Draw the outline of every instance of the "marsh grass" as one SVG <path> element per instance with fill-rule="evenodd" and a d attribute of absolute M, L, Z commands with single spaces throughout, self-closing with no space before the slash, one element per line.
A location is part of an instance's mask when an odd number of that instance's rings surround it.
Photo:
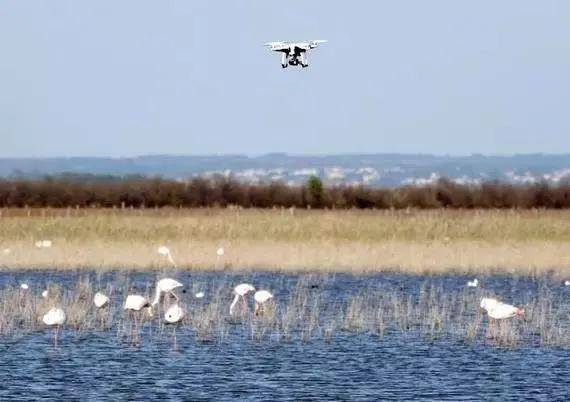
<path fill-rule="evenodd" d="M 491 294 L 480 289 L 467 289 L 447 291 L 426 281 L 415 296 L 401 289 L 385 290 L 363 290 L 341 300 L 327 289 L 328 278 L 321 280 L 315 288 L 313 276 L 302 276 L 289 290 L 289 297 L 280 297 L 259 316 L 254 315 L 251 308 L 240 315 L 229 317 L 228 306 L 232 299 L 231 288 L 225 280 L 209 291 L 204 299 L 197 300 L 189 296 L 183 298 L 182 302 L 187 314 L 176 328 L 163 324 L 163 307 L 157 308 L 153 317 L 141 313 L 139 328 L 134 328 L 133 317 L 122 309 L 122 303 L 132 285 L 126 277 L 123 283 L 107 284 L 103 290 L 112 296 L 112 303 L 105 309 L 96 309 L 92 303 L 92 298 L 97 285 L 87 277 L 79 279 L 74 285 L 66 288 L 53 284 L 49 285 L 49 297 L 45 299 L 34 292 L 8 286 L 0 290 L 0 341 L 49 330 L 41 322 L 42 315 L 54 306 L 63 306 L 67 315 L 66 333 L 71 339 L 88 338 L 94 332 L 114 334 L 120 342 L 137 345 L 171 337 L 176 330 L 177 338 L 190 337 L 200 342 L 222 344 L 229 341 L 246 338 L 256 342 L 309 342 L 320 340 L 329 343 L 340 337 L 358 336 L 362 334 L 375 335 L 380 342 L 388 337 L 402 335 L 424 339 L 431 342 L 441 339 L 470 343 L 480 343 L 509 348 L 526 345 L 570 348 L 570 306 L 567 301 L 554 297 L 550 288 L 541 286 L 534 298 L 522 298 L 520 305 L 526 309 L 525 316 L 493 323 L 479 308 L 480 298 Z M 146 295 L 151 296 L 151 288 L 147 287 Z"/>
<path fill-rule="evenodd" d="M 21 269 L 56 267 L 60 269 L 83 267 L 103 269 L 161 269 L 168 266 L 168 262 L 156 253 L 156 247 L 164 244 L 170 248 L 179 266 L 185 269 L 230 270 L 251 269 L 296 272 L 347 272 L 362 273 L 389 270 L 421 274 L 455 272 L 504 272 L 525 275 L 538 275 L 552 271 L 563 277 L 570 276 L 570 211 L 547 210 L 475 210 L 471 211 L 439 210 L 362 211 L 358 210 L 296 210 L 292 213 L 281 210 L 207 209 L 125 209 L 4 209 L 0 218 L 0 250 L 9 249 L 8 253 L 0 253 L 0 267 Z M 51 239 L 54 245 L 49 249 L 36 249 L 33 242 L 39 239 Z M 225 253 L 222 258 L 216 255 L 216 249 L 224 244 Z"/>

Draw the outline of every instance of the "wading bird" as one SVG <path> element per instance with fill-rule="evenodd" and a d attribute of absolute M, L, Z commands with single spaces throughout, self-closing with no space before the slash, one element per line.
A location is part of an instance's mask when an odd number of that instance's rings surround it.
<path fill-rule="evenodd" d="M 270 42 L 266 43 L 265 45 L 270 47 L 270 50 L 281 53 L 281 62 L 282 68 L 286 68 L 289 66 L 296 66 L 300 65 L 304 68 L 309 66 L 307 55 L 307 52 L 312 49 L 317 47 L 321 43 L 326 43 L 328 40 L 312 40 L 314 41 L 296 42 L 282 42 L 284 41 Z"/>
<path fill-rule="evenodd" d="M 177 266 L 172 256 L 171 252 L 169 248 L 165 246 L 160 246 L 157 251 L 160 255 L 167 257 L 168 261 L 175 267 Z"/>
<path fill-rule="evenodd" d="M 567 280 L 564 282 L 565 286 L 570 286 L 570 280 Z"/>
<path fill-rule="evenodd" d="M 36 248 L 51 248 L 53 244 L 51 240 L 39 240 L 34 243 Z"/>
<path fill-rule="evenodd" d="M 110 301 L 109 297 L 104 294 L 100 292 L 97 292 L 94 296 L 93 300 L 94 304 L 97 308 L 102 308 L 108 305 L 109 301 Z"/>
<path fill-rule="evenodd" d="M 177 325 L 183 318 L 185 314 L 184 310 L 176 303 L 168 308 L 165 314 L 164 318 L 166 323 L 173 325 L 173 349 L 176 349 L 177 345 L 176 334 L 176 329 Z"/>
<path fill-rule="evenodd" d="M 42 318 L 43 323 L 48 326 L 54 327 L 53 335 L 54 337 L 54 346 L 57 346 L 58 335 L 60 327 L 65 323 L 66 319 L 66 315 L 64 311 L 60 308 L 53 307 Z"/>
<path fill-rule="evenodd" d="M 177 295 L 173 292 L 175 289 L 183 287 L 183 284 L 174 279 L 170 278 L 163 278 L 157 282 L 155 296 L 152 305 L 153 307 L 159 303 L 161 295 L 164 293 L 171 295 L 178 301 L 180 300 Z"/>
<path fill-rule="evenodd" d="M 217 249 L 216 253 L 218 257 L 222 257 L 225 253 L 224 249 L 225 248 L 221 247 Z"/>
<path fill-rule="evenodd" d="M 261 291 L 257 291 L 254 295 L 255 305 L 254 315 L 258 315 L 264 312 L 264 307 L 266 303 L 272 299 L 274 298 L 273 294 L 268 291 L 264 290 L 259 290 Z"/>
<path fill-rule="evenodd" d="M 475 280 L 469 281 L 467 283 L 467 287 L 478 287 L 479 282 L 477 278 L 473 279 Z"/>
<path fill-rule="evenodd" d="M 22 283 L 20 286 L 21 289 L 23 290 L 27 290 L 29 289 L 29 285 L 25 283 Z"/>
<path fill-rule="evenodd" d="M 524 315 L 524 310 L 511 305 L 506 304 L 492 298 L 483 298 L 480 303 L 480 307 L 486 311 L 489 317 L 493 319 L 500 320 L 510 318 L 517 316 Z"/>
<path fill-rule="evenodd" d="M 47 298 L 49 294 L 48 290 L 47 289 L 43 291 L 42 292 L 41 294 L 42 298 Z"/>
<path fill-rule="evenodd" d="M 242 301 L 246 308 L 247 308 L 247 301 L 246 303 L 245 296 L 250 292 L 255 291 L 255 289 L 252 285 L 245 283 L 243 283 L 238 285 L 234 288 L 234 292 L 235 296 L 230 306 L 230 315 L 233 315 L 233 313 L 235 306 L 241 298 Z"/>
<path fill-rule="evenodd" d="M 195 298 L 200 299 L 202 299 L 205 295 L 206 294 L 202 291 L 199 291 L 201 292 L 197 292 L 195 295 Z"/>
<path fill-rule="evenodd" d="M 139 314 L 143 308 L 146 308 L 150 316 L 152 316 L 152 308 L 148 300 L 143 296 L 135 294 L 136 295 L 128 295 L 125 301 L 124 310 L 129 311 L 133 318 L 134 323 L 133 344 L 137 343 L 138 339 L 138 325 L 137 314 Z"/>

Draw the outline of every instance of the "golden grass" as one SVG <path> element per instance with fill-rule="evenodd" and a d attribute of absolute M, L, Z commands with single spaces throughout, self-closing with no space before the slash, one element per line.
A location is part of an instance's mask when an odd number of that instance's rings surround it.
<path fill-rule="evenodd" d="M 263 269 L 293 271 L 371 272 L 385 270 L 397 270 L 413 273 L 476 272 L 503 272 L 529 274 L 553 271 L 561 276 L 570 275 L 570 211 L 337 211 L 210 209 L 113 210 L 52 210 L 13 209 L 0 211 L 0 266 L 11 268 L 130 268 L 145 269 L 166 266 L 167 262 L 156 253 L 157 246 L 164 244 L 170 248 L 179 266 L 189 268 L 212 269 Z M 34 242 L 41 239 L 51 239 L 55 245 L 49 249 L 35 249 Z M 220 245 L 227 251 L 223 257 L 217 257 L 215 251 Z M 9 248 L 11 253 L 2 253 L 4 248 Z"/>

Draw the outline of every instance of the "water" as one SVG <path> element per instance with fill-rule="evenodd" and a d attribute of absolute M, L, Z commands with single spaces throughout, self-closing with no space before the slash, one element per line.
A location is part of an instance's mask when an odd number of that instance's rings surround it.
<path fill-rule="evenodd" d="M 51 332 L 43 330 L 0 339 L 0 400 L 61 399 L 78 400 L 268 400 L 423 400 L 430 401 L 495 400 L 500 401 L 519 400 L 570 401 L 570 350 L 566 347 L 547 347 L 531 342 L 523 342 L 514 348 L 497 347 L 483 342 L 466 343 L 449 335 L 430 340 L 416 334 L 388 330 L 383 338 L 369 331 L 353 332 L 337 330 L 330 341 L 318 335 L 304 343 L 299 338 L 284 340 L 270 331 L 261 339 L 251 338 L 248 327 L 229 323 L 224 338 L 199 339 L 190 326 L 179 329 L 177 350 L 173 350 L 170 326 L 158 335 L 152 327 L 143 327 L 141 347 L 134 347 L 113 329 L 109 331 L 64 331 L 58 348 L 51 347 Z M 394 289 L 407 295 L 417 295 L 426 281 L 442 287 L 446 292 L 462 292 L 467 278 L 455 276 L 428 278 L 398 275 L 367 276 L 331 275 L 303 277 L 309 291 L 318 291 L 324 300 L 323 313 L 335 311 L 333 307 L 364 291 Z M 268 274 L 229 275 L 209 273 L 192 274 L 177 273 L 177 277 L 208 293 L 220 286 L 234 284 L 244 280 L 269 287 L 282 303 L 297 285 L 300 277 Z M 486 290 L 499 293 L 508 300 L 521 303 L 537 295 L 540 289 L 548 286 L 555 304 L 567 306 L 570 292 L 549 279 L 535 280 L 527 278 L 489 277 L 482 280 Z M 45 273 L 29 272 L 0 273 L 0 288 L 26 281 L 34 292 L 41 292 L 46 283 L 55 282 L 71 288 L 83 274 L 54 272 Z M 128 276 L 129 285 L 145 289 L 155 278 L 153 274 L 133 273 Z M 89 274 L 96 285 L 125 281 L 121 273 Z M 232 294 L 228 291 L 228 304 Z"/>

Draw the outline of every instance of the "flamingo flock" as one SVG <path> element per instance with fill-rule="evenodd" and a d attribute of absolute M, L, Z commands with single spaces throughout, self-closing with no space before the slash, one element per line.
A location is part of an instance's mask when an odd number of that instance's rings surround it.
<path fill-rule="evenodd" d="M 163 323 L 174 326 L 173 333 L 174 344 L 176 348 L 176 325 L 183 321 L 186 313 L 177 292 L 183 289 L 184 284 L 174 278 L 162 278 L 156 282 L 154 297 L 152 301 L 140 294 L 132 293 L 127 295 L 123 305 L 124 311 L 131 316 L 134 328 L 134 334 L 133 338 L 136 342 L 139 327 L 145 310 L 149 317 L 153 317 L 155 309 L 163 299 Z M 254 309 L 253 313 L 254 317 L 264 314 L 267 306 L 274 301 L 274 296 L 270 291 L 262 289 L 258 290 L 250 283 L 241 283 L 233 288 L 233 299 L 229 307 L 229 316 L 235 316 L 237 307 L 241 308 L 242 313 L 249 311 L 248 295 L 253 294 Z M 505 320 L 524 315 L 524 309 L 502 302 L 495 298 L 482 297 L 479 307 L 493 320 Z M 46 326 L 54 328 L 53 335 L 54 346 L 57 346 L 58 335 L 61 328 L 65 323 L 67 315 L 61 306 L 52 306 L 48 312 L 41 319 Z M 110 297 L 99 291 L 94 294 L 93 305 L 100 310 L 106 308 L 111 302 Z M 476 278 L 467 282 L 466 287 L 470 288 L 479 287 L 479 282 Z M 201 291 L 193 295 L 197 300 L 205 297 L 205 292 Z M 29 289 L 29 285 L 21 282 L 20 289 L 25 292 Z M 49 298 L 48 290 L 43 290 L 42 297 Z"/>
<path fill-rule="evenodd" d="M 134 327 L 134 332 L 137 333 L 145 310 L 149 317 L 154 316 L 154 310 L 163 299 L 163 323 L 174 326 L 173 335 L 176 346 L 176 327 L 185 317 L 185 310 L 177 293 L 183 290 L 184 284 L 174 278 L 162 278 L 156 282 L 155 291 L 152 301 L 140 294 L 132 293 L 127 295 L 123 305 L 123 310 L 131 317 Z M 238 306 L 243 314 L 249 311 L 248 295 L 253 294 L 254 309 L 253 313 L 254 317 L 264 314 L 267 306 L 275 300 L 274 296 L 270 291 L 263 289 L 258 290 L 250 283 L 240 283 L 233 288 L 233 299 L 229 307 L 229 316 L 235 316 Z M 491 320 L 505 320 L 524 315 L 524 309 L 505 303 L 495 298 L 483 297 L 480 302 L 479 307 L 484 310 Z M 42 322 L 47 326 L 54 328 L 53 337 L 54 345 L 57 345 L 58 335 L 61 327 L 65 324 L 66 314 L 62 306 L 52 306 L 42 318 Z M 93 295 L 93 304 L 95 308 L 101 311 L 111 304 L 111 297 L 99 291 Z M 173 256 L 169 248 L 161 245 L 157 250 L 158 254 L 167 258 L 172 265 L 176 266 Z M 478 278 L 473 278 L 466 283 L 467 288 L 477 288 L 480 284 Z M 48 248 L 52 245 L 51 241 L 42 241 L 37 244 L 38 248 Z M 197 300 L 205 297 L 205 291 L 199 291 L 193 295 Z M 20 283 L 21 292 L 26 292 L 30 289 L 28 283 Z M 49 299 L 49 293 L 47 289 L 40 293 L 44 299 Z M 224 250 L 220 247 L 215 253 L 219 257 L 224 256 Z M 566 280 L 562 285 L 570 287 L 570 281 Z"/>

